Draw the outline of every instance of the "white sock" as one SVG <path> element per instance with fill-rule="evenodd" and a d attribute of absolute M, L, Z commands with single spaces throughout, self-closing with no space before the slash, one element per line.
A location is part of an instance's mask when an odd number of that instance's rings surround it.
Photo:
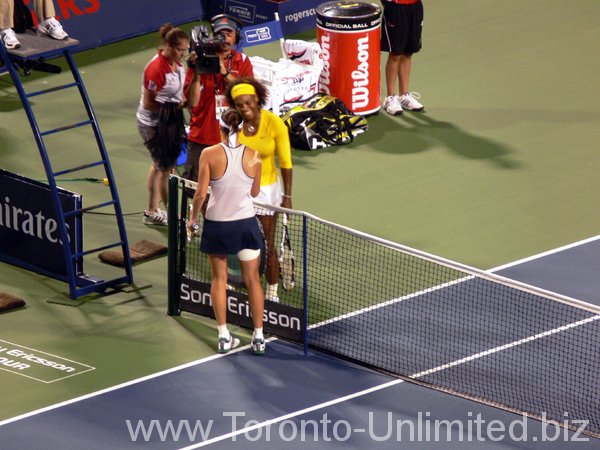
<path fill-rule="evenodd" d="M 253 334 L 253 338 L 256 339 L 264 339 L 263 332 L 263 327 L 259 327 L 261 328 L 255 328 Z"/>
<path fill-rule="evenodd" d="M 266 298 L 270 299 L 274 297 L 277 297 L 278 283 L 274 283 L 276 284 L 267 284 L 266 297 Z"/>
<path fill-rule="evenodd" d="M 226 324 L 222 325 L 217 325 L 219 338 L 223 337 L 229 340 L 230 336 L 230 333 L 228 329 Z"/>

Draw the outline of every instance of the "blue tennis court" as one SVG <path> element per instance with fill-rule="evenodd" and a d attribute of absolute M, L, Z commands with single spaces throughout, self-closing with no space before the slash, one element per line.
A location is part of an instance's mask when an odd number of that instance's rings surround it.
<path fill-rule="evenodd" d="M 575 431 L 569 431 L 549 421 L 543 422 L 420 386 L 317 352 L 304 355 L 300 346 L 275 339 L 269 344 L 267 356 L 255 357 L 246 347 L 225 356 L 214 356 L 18 417 L 0 423 L 0 439 L 6 449 L 125 448 L 199 448 L 207 445 L 216 448 L 331 448 L 396 448 L 403 442 L 421 448 L 566 448 L 598 448 L 600 441 Z M 586 285 L 585 301 L 600 305 L 599 282 L 587 268 L 598 265 L 597 238 L 503 268 L 498 271 L 526 282 L 543 271 L 550 277 L 547 284 L 559 283 L 564 294 L 581 293 L 581 281 Z M 453 371 L 478 372 L 493 370 L 493 358 L 530 361 L 531 373 L 513 373 L 514 378 L 529 378 L 534 396 L 545 392 L 536 382 L 544 366 L 519 341 L 516 345 L 462 361 L 450 367 L 433 370 L 432 375 Z M 561 335 L 578 329 L 569 327 L 533 341 L 553 340 L 552 344 L 543 348 L 562 364 L 569 365 L 569 353 L 561 344 Z M 493 387 L 494 377 L 483 373 L 481 389 L 485 391 Z M 587 427 L 564 412 L 564 420 L 582 431 Z M 482 352 L 499 346 L 491 337 L 489 342 L 478 342 Z M 523 336 L 533 336 L 540 331 L 517 325 Z M 387 344 L 392 347 L 411 336 L 401 336 Z M 456 348 L 457 360 L 470 355 Z M 557 379 L 554 386 L 558 390 L 569 390 Z M 570 288 L 570 272 L 580 275 Z M 543 289 L 544 279 L 531 280 Z M 396 308 L 406 302 L 397 302 L 385 308 Z M 597 383 L 589 386 L 590 392 L 597 392 Z M 560 265 L 561 256 L 570 264 Z M 428 339 L 426 331 L 419 339 Z"/>

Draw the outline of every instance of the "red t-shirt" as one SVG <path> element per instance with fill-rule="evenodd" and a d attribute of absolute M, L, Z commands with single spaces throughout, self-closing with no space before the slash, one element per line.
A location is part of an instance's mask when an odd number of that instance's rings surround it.
<path fill-rule="evenodd" d="M 192 114 L 188 139 L 193 142 L 205 145 L 214 145 L 221 141 L 218 121 L 216 117 L 216 104 L 215 95 L 220 94 L 224 94 L 226 86 L 226 82 L 224 78 L 221 74 L 204 74 L 199 76 L 203 87 L 200 94 L 200 98 L 198 103 L 192 110 Z M 243 77 L 253 77 L 253 69 L 249 58 L 246 54 L 236 51 L 232 51 L 231 63 L 229 69 L 230 73 L 236 78 Z M 190 83 L 193 76 L 193 69 L 188 69 L 184 89 L 186 89 Z"/>

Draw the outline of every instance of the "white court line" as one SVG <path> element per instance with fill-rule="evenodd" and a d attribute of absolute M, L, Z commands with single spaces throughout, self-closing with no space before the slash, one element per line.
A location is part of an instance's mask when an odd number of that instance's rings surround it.
<path fill-rule="evenodd" d="M 404 382 L 404 380 L 399 379 L 395 379 L 386 383 L 376 386 L 345 396 L 306 408 L 284 415 L 232 432 L 204 441 L 201 443 L 190 446 L 180 449 L 181 450 L 189 450 L 199 448 L 255 430 L 261 428 L 310 412 L 366 395 Z"/>
<path fill-rule="evenodd" d="M 498 271 L 518 265 L 551 255 L 583 245 L 593 242 L 600 239 L 600 234 L 577 242 L 560 247 L 528 257 L 493 268 L 488 270 L 490 272 L 494 272 Z"/>
<path fill-rule="evenodd" d="M 356 398 L 399 384 L 405 380 L 395 380 L 384 384 L 346 396 L 294 412 L 219 436 L 213 438 L 198 444 L 182 448 L 179 450 L 191 450 L 202 447 L 262 428 L 320 409 Z M 472 355 L 414 374 L 409 377 L 416 379 L 496 353 L 512 348 L 573 328 L 595 321 L 600 319 L 600 314 L 591 317 L 530 336 Z M 600 235 L 587 239 L 508 264 L 489 270 L 492 272 L 527 262 L 572 248 L 600 239 Z M 387 301 L 385 305 L 396 303 L 418 295 L 437 290 L 438 286 L 423 291 Z M 362 310 L 344 315 L 345 318 L 381 307 L 383 305 L 373 305 Z M 446 286 L 465 281 L 474 277 L 466 277 L 441 285 Z M 327 320 L 314 326 L 323 325 L 327 323 L 335 322 L 339 318 Z"/>
<path fill-rule="evenodd" d="M 182 448 L 179 450 L 191 450 L 199 448 L 265 427 L 297 416 L 356 398 L 402 383 L 404 380 L 397 379 L 368 389 L 333 400 L 319 404 L 277 417 L 266 421 L 209 439 L 200 443 Z M 411 375 L 408 377 L 417 379 L 453 367 L 482 358 L 483 357 L 509 349 L 570 329 L 595 321 L 600 319 L 600 315 L 596 315 L 582 320 L 565 325 L 490 349 Z"/>
<path fill-rule="evenodd" d="M 46 380 L 37 378 L 36 377 L 0 367 L 0 371 L 1 370 L 46 384 L 49 384 L 86 373 L 93 370 L 96 370 L 96 368 L 87 364 L 72 360 L 61 356 L 46 352 L 42 350 L 37 349 L 25 346 L 13 342 L 0 339 L 0 343 L 10 344 L 10 345 L 26 349 L 41 354 L 48 355 L 54 358 L 76 364 L 82 367 L 86 367 L 86 370 L 82 370 L 72 374 L 50 380 Z"/>
<path fill-rule="evenodd" d="M 340 321 L 349 318 L 364 314 L 364 313 L 377 310 L 406 300 L 419 297 L 429 293 L 437 291 L 463 282 L 473 280 L 474 276 L 471 275 L 451 281 L 419 291 L 408 294 L 407 295 L 391 299 L 384 302 L 368 306 L 364 308 L 337 316 L 309 326 L 309 330 Z"/>
<path fill-rule="evenodd" d="M 5 420 L 0 422 L 0 427 L 4 425 L 30 417 L 49 411 L 85 400 L 126 387 L 156 378 L 178 371 L 218 359 L 237 352 L 249 349 L 251 345 L 246 345 L 233 350 L 225 354 L 217 354 L 175 367 L 139 378 L 91 393 L 52 405 L 11 418 Z M 266 340 L 269 342 L 278 338 L 271 338 Z"/>
<path fill-rule="evenodd" d="M 474 275 L 467 276 L 450 281 L 416 292 L 365 307 L 365 308 L 347 313 L 341 315 L 309 326 L 309 330 L 345 319 L 356 316 L 406 300 L 424 295 L 447 287 L 474 279 Z M 587 244 L 600 239 L 600 235 L 599 235 L 570 244 L 509 263 L 487 270 L 491 273 L 522 264 L 544 257 L 564 251 L 579 246 Z M 580 302 L 594 307 L 595 305 L 585 302 Z"/>
<path fill-rule="evenodd" d="M 7 424 L 28 418 L 36 415 L 82 401 L 129 386 L 162 376 L 197 365 L 212 361 L 219 358 L 227 356 L 227 354 L 217 354 L 175 367 L 107 388 L 33 411 L 1 421 L 0 422 L 0 427 Z M 358 393 L 325 403 L 307 409 L 302 412 L 291 413 L 279 419 L 272 419 L 272 423 L 283 420 L 287 417 L 291 417 L 323 407 L 327 405 L 341 402 L 347 399 L 356 397 L 401 383 L 404 380 L 393 380 L 393 381 L 380 385 Z M 600 239 L 600 235 L 593 237 L 546 252 L 492 269 L 490 271 L 500 270 L 503 268 L 509 267 L 578 246 Z M 553 329 L 530 338 L 526 338 L 516 342 L 524 343 L 525 339 L 528 342 L 543 335 L 553 334 Z M 498 347 L 498 350 L 493 349 L 482 353 L 480 357 L 491 352 L 499 351 L 508 345 L 513 347 L 520 344 L 508 344 Z M 554 332 L 562 331 L 566 327 L 579 326 L 579 321 L 574 324 L 568 325 L 561 327 Z M 239 348 L 228 353 L 233 353 L 244 350 L 249 348 L 249 345 Z M 597 320 L 600 316 L 594 316 L 584 321 Z M 441 370 L 445 365 L 430 370 Z M 269 338 L 268 342 L 277 340 L 277 338 Z M 455 362 L 447 364 L 459 365 L 459 362 Z M 255 427 L 265 426 L 266 422 Z M 467 358 L 475 359 L 476 355 Z M 188 447 L 185 449 L 197 448 L 199 447 Z"/>

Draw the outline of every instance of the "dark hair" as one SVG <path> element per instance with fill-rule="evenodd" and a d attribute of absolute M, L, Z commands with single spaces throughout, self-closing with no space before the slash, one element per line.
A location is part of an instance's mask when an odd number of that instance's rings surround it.
<path fill-rule="evenodd" d="M 237 131 L 239 127 L 243 120 L 242 115 L 234 108 L 230 108 L 221 114 L 221 118 L 223 122 L 227 125 L 228 129 L 224 127 L 220 127 L 228 134 L 232 131 L 230 130 Z"/>
<path fill-rule="evenodd" d="M 172 47 L 178 46 L 181 40 L 185 40 L 189 41 L 189 37 L 187 33 L 183 30 L 179 28 L 175 27 L 170 23 L 166 23 L 161 26 L 159 31 L 162 44 L 168 44 Z"/>
<path fill-rule="evenodd" d="M 231 90 L 234 86 L 239 84 L 244 83 L 252 85 L 255 89 L 258 100 L 258 104 L 259 108 L 263 108 L 265 106 L 268 95 L 268 91 L 266 87 L 259 81 L 253 78 L 238 78 L 228 84 L 225 94 L 229 105 L 235 105 L 234 100 L 231 95 Z"/>

